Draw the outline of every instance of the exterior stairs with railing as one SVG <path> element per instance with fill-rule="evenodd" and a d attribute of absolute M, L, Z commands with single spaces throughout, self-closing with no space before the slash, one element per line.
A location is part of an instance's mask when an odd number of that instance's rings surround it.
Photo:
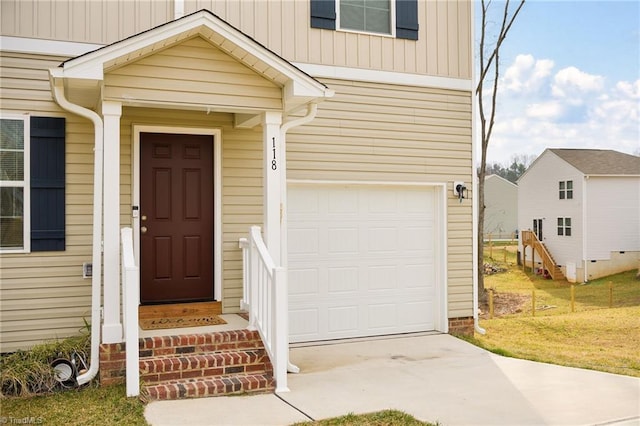
<path fill-rule="evenodd" d="M 533 231 L 522 231 L 523 256 L 526 256 L 526 250 L 528 246 L 532 247 L 533 251 L 538 253 L 541 258 L 544 270 L 548 273 L 551 279 L 556 280 L 566 280 L 561 268 L 554 259 L 546 246 L 541 242 Z M 532 257 L 532 265 L 534 260 Z"/>
<path fill-rule="evenodd" d="M 272 366 L 258 331 L 241 330 L 159 337 L 147 337 L 139 339 L 139 358 L 140 377 L 143 395 L 150 400 L 162 400 L 217 396 L 235 394 L 273 392 L 275 387 Z"/>

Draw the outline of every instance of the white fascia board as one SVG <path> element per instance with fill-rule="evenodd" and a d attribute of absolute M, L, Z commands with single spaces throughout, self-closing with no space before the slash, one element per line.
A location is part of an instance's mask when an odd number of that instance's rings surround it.
<path fill-rule="evenodd" d="M 330 97 L 333 93 L 322 84 L 303 72 L 294 65 L 258 44 L 230 25 L 207 12 L 203 11 L 169 23 L 105 47 L 97 52 L 75 58 L 64 64 L 65 77 L 78 78 L 103 79 L 103 64 L 140 49 L 172 39 L 185 33 L 194 34 L 202 25 L 217 34 L 224 40 L 229 42 L 240 49 L 252 55 L 294 82 L 293 96 L 297 96 L 299 92 L 305 95 L 310 93 L 314 97 Z"/>
<path fill-rule="evenodd" d="M 316 78 L 329 78 L 345 80 L 364 81 L 369 82 L 395 84 L 424 87 L 430 87 L 455 90 L 468 91 L 472 90 L 472 79 L 461 79 L 406 73 L 375 70 L 304 63 L 296 63 L 294 65 L 308 74 Z"/>
<path fill-rule="evenodd" d="M 41 39 L 6 36 L 0 36 L 0 50 L 5 51 L 10 51 L 33 54 L 42 54 L 58 56 L 73 57 L 85 54 L 103 47 L 105 45 L 87 43 L 62 41 Z"/>

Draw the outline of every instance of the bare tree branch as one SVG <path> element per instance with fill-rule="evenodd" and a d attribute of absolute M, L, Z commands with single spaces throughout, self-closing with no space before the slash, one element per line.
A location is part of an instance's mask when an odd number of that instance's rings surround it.
<path fill-rule="evenodd" d="M 484 269 L 483 265 L 484 249 L 484 215 L 485 211 L 484 190 L 484 181 L 486 173 L 487 150 L 495 123 L 498 85 L 500 73 L 499 52 L 502 45 L 517 16 L 524 5 L 525 0 L 520 0 L 519 4 L 511 16 L 509 18 L 509 0 L 505 1 L 500 30 L 497 39 L 489 56 L 485 58 L 485 51 L 487 47 L 487 21 L 491 0 L 482 0 L 481 4 L 482 10 L 482 22 L 479 52 L 480 62 L 480 75 L 476 89 L 476 94 L 478 98 L 478 110 L 480 118 L 481 134 L 481 161 L 478 173 L 478 233 L 477 237 L 478 296 L 483 302 L 486 298 L 486 293 L 484 285 Z M 485 110 L 484 91 L 484 85 L 493 67 L 493 77 L 490 110 L 488 114 Z"/>

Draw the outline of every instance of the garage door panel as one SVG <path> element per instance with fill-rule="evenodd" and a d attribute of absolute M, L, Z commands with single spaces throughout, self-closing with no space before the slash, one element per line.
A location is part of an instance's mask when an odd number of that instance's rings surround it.
<path fill-rule="evenodd" d="M 363 331 L 370 330 L 377 334 L 381 332 L 393 332 L 393 329 L 397 326 L 398 306 L 394 303 L 379 303 L 375 304 L 370 304 L 365 307 L 367 314 L 367 323 Z"/>
<path fill-rule="evenodd" d="M 312 255 L 317 256 L 320 252 L 319 228 L 314 228 L 306 227 L 304 228 L 297 228 L 289 229 L 289 238 L 290 244 L 293 244 L 296 248 L 297 256 L 301 257 L 305 255 Z"/>
<path fill-rule="evenodd" d="M 294 342 L 368 336 L 430 330 L 434 329 L 435 265 L 434 190 L 430 188 L 387 188 L 360 186 L 341 187 L 326 185 L 307 185 L 290 188 L 288 198 L 295 207 L 288 209 L 290 313 L 290 339 Z M 313 204 L 313 208 L 300 205 L 305 203 Z"/>
<path fill-rule="evenodd" d="M 341 227 L 335 228 L 329 227 L 327 231 L 328 241 L 328 254 L 358 254 L 359 250 L 358 244 L 359 238 L 358 239 L 359 231 L 357 227 Z"/>
<path fill-rule="evenodd" d="M 359 306 L 349 305 L 351 306 L 329 307 L 327 308 L 328 316 L 328 335 L 350 335 L 358 332 L 359 316 Z"/>
<path fill-rule="evenodd" d="M 358 215 L 358 207 L 357 190 L 341 188 L 343 189 L 338 189 L 328 192 L 320 193 L 319 200 L 321 201 L 326 199 L 327 205 L 326 211 L 330 216 L 339 215 L 343 215 L 355 217 Z"/>
<path fill-rule="evenodd" d="M 320 292 L 320 270 L 316 267 L 309 267 L 309 268 L 289 270 L 289 281 L 297 284 L 290 287 L 289 295 L 293 297 L 298 296 L 318 296 Z"/>
<path fill-rule="evenodd" d="M 328 270 L 326 287 L 328 288 L 328 293 L 332 295 L 337 295 L 347 293 L 355 293 L 359 290 L 358 285 L 359 280 L 358 276 L 359 272 L 359 268 L 352 266 L 348 266 L 344 267 L 330 267 L 326 269 Z"/>
<path fill-rule="evenodd" d="M 300 338 L 304 338 L 307 336 L 317 336 L 320 332 L 320 307 L 314 307 L 312 308 L 303 308 L 290 310 L 289 315 L 289 327 L 291 336 L 296 336 Z"/>
<path fill-rule="evenodd" d="M 383 266 L 372 266 L 366 269 L 367 275 L 365 283 L 368 283 L 368 291 L 391 290 L 395 290 L 398 286 L 397 280 L 398 274 L 398 269 L 396 265 L 385 265 Z"/>

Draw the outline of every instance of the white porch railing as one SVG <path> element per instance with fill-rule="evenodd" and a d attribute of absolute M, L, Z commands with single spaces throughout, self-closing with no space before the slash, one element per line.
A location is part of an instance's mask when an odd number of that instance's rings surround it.
<path fill-rule="evenodd" d="M 287 277 L 285 268 L 275 265 L 261 236 L 260 226 L 251 226 L 249 238 L 241 238 L 239 244 L 243 252 L 243 298 L 241 302 L 241 308 L 249 312 L 249 328 L 258 331 L 262 339 L 273 366 L 276 383 L 276 392 L 284 392 L 289 391 L 287 384 L 287 371 L 298 372 L 297 367 L 289 364 L 288 331 L 288 302 Z"/>
<path fill-rule="evenodd" d="M 121 263 L 122 273 L 123 319 L 125 336 L 126 354 L 126 393 L 128 397 L 134 396 L 138 396 L 140 392 L 139 371 L 139 334 L 138 323 L 139 293 L 139 268 L 135 261 L 133 246 L 133 234 L 131 228 L 126 227 L 121 229 L 122 260 Z"/>

